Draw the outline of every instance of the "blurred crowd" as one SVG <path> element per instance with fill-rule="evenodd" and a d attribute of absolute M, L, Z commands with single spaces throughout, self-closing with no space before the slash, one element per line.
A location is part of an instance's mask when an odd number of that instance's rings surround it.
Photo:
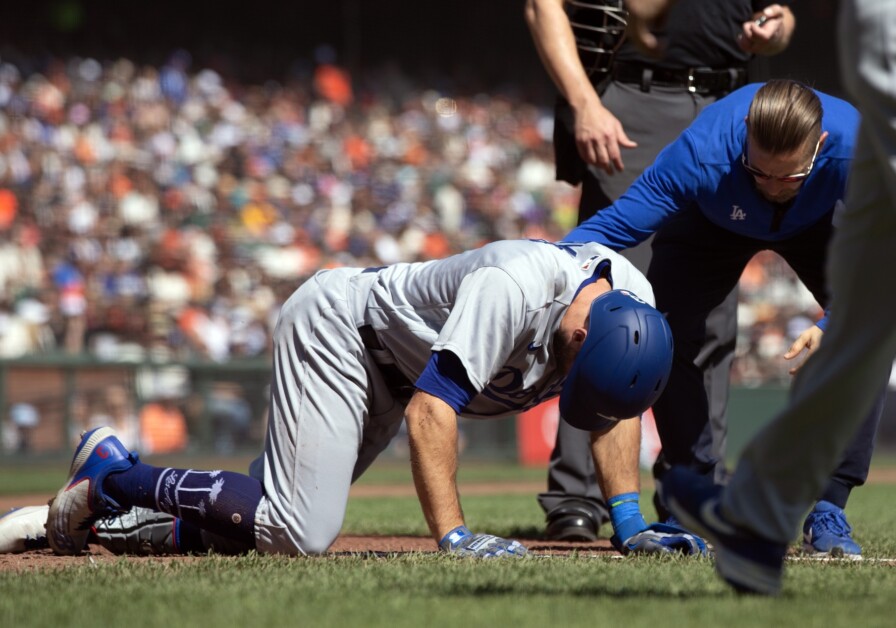
<path fill-rule="evenodd" d="M 354 82 L 345 70 L 323 58 L 306 76 L 258 85 L 238 84 L 209 69 L 193 69 L 189 55 L 180 51 L 158 67 L 76 58 L 48 61 L 37 71 L 26 71 L 0 58 L 0 358 L 43 352 L 89 353 L 106 360 L 209 359 L 217 362 L 265 355 L 280 303 L 319 267 L 366 266 L 438 258 L 500 238 L 559 238 L 574 225 L 577 190 L 553 180 L 552 110 L 509 94 L 460 95 L 425 89 L 392 70 Z M 748 385 L 787 380 L 787 366 L 780 357 L 793 338 L 821 312 L 776 256 L 758 256 L 745 274 L 740 307 L 741 334 L 734 380 Z"/>
<path fill-rule="evenodd" d="M 803 363 L 805 354 L 788 361 L 781 358 L 798 336 L 825 314 L 809 290 L 804 286 L 783 259 L 770 252 L 762 252 L 753 258 L 741 276 L 739 288 L 737 350 L 732 372 L 732 381 L 739 385 L 753 387 L 771 383 L 789 384 L 791 376 L 788 371 Z"/>
<path fill-rule="evenodd" d="M 280 303 L 316 268 L 341 265 L 365 266 L 442 257 L 499 238 L 538 237 L 557 239 L 570 225 L 573 192 L 552 182 L 549 111 L 499 96 L 454 99 L 421 90 L 355 92 L 346 72 L 330 64 L 320 64 L 309 81 L 230 86 L 211 69 L 189 74 L 189 57 L 181 52 L 162 67 L 137 67 L 124 59 L 104 65 L 89 58 L 53 62 L 42 72 L 25 76 L 11 63 L 0 64 L 0 356 L 9 357 L 56 348 L 75 353 L 87 351 L 107 359 L 140 359 L 148 355 L 178 358 L 201 357 L 218 361 L 266 353 L 270 331 Z"/>

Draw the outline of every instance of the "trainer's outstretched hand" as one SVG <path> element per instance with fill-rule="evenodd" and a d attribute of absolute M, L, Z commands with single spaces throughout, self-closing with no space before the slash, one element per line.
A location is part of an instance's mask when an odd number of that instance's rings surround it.
<path fill-rule="evenodd" d="M 465 526 L 458 526 L 443 537 L 439 544 L 439 550 L 465 557 L 486 558 L 514 558 L 523 556 L 527 553 L 527 549 L 517 541 L 505 539 L 497 536 L 482 533 L 474 534 Z"/>
<path fill-rule="evenodd" d="M 805 350 L 806 352 L 804 358 L 797 363 L 789 370 L 789 374 L 794 375 L 803 365 L 806 361 L 819 347 L 824 333 L 822 329 L 816 325 L 812 325 L 797 338 L 784 355 L 784 359 L 791 360 L 798 356 Z"/>
<path fill-rule="evenodd" d="M 706 543 L 702 538 L 676 525 L 657 523 L 653 523 L 643 530 L 622 541 L 615 534 L 611 540 L 615 548 L 624 555 L 633 554 L 664 554 L 681 553 L 685 555 L 707 555 L 708 551 Z"/>

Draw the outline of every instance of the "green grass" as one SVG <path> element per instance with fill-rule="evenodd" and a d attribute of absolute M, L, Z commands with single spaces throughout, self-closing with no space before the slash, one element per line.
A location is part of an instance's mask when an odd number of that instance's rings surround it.
<path fill-rule="evenodd" d="M 72 559 L 73 567 L 50 573 L 0 574 L 0 623 L 6 626 L 190 626 L 194 625 L 399 626 L 588 626 L 599 625 L 650 626 L 801 626 L 892 625 L 892 597 L 896 584 L 895 568 L 876 564 L 790 565 L 785 593 L 780 599 L 739 598 L 715 578 L 709 560 L 659 559 L 528 558 L 518 561 L 472 562 L 439 555 L 408 554 L 381 558 L 352 557 L 289 559 L 253 555 L 239 558 L 210 557 L 190 563 L 145 561 L 91 566 L 82 559 Z"/>
<path fill-rule="evenodd" d="M 528 557 L 518 561 L 466 561 L 435 554 L 415 553 L 387 556 L 346 556 L 290 559 L 270 556 L 203 557 L 190 561 L 148 559 L 91 563 L 87 557 L 72 558 L 69 566 L 50 572 L 0 573 L 0 626 L 215 626 L 478 626 L 501 627 L 600 626 L 649 627 L 707 626 L 731 628 L 742 626 L 892 626 L 893 601 L 896 596 L 896 566 L 876 561 L 829 563 L 789 562 L 783 595 L 777 599 L 738 597 L 715 576 L 711 561 L 705 559 L 657 558 Z M 462 495 L 469 527 L 509 536 L 533 537 L 541 531 L 544 517 L 533 495 L 506 494 L 490 496 Z M 892 528 L 896 486 L 881 484 L 856 490 L 847 511 L 868 558 L 896 557 Z M 361 534 L 427 534 L 418 502 L 412 497 L 367 497 L 350 499 L 343 531 Z M 543 479 L 544 471 L 505 465 L 470 464 L 462 473 L 463 482 L 521 478 L 527 481 Z M 10 472 L 37 490 L 56 490 L 64 465 L 48 485 L 45 474 L 22 468 L 0 468 L 1 486 L 8 486 Z M 411 481 L 405 465 L 377 464 L 364 483 L 401 483 Z M 642 500 L 649 519 L 650 490 Z"/>

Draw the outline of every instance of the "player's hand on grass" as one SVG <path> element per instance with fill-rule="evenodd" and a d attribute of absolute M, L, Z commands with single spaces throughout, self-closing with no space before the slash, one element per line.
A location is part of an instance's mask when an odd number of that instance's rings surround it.
<path fill-rule="evenodd" d="M 822 329 L 816 325 L 812 325 L 796 339 L 784 355 L 784 359 L 791 360 L 798 356 L 805 350 L 805 356 L 794 367 L 789 370 L 789 374 L 794 375 L 803 365 L 806 361 L 819 347 L 824 333 Z"/>
<path fill-rule="evenodd" d="M 680 553 L 686 555 L 707 555 L 707 547 L 705 541 L 700 537 L 684 529 L 674 525 L 659 523 L 653 523 L 643 530 L 631 536 L 624 541 L 620 541 L 616 536 L 612 537 L 613 543 L 617 550 L 624 554 L 651 554 L 655 553 L 664 554 Z"/>
<path fill-rule="evenodd" d="M 655 523 L 648 525 L 640 512 L 638 491 L 615 495 L 607 500 L 610 510 L 610 518 L 614 533 L 610 540 L 613 545 L 622 555 L 635 554 L 662 554 L 681 553 L 687 555 L 706 555 L 707 548 L 704 540 L 681 527 L 670 523 Z"/>
<path fill-rule="evenodd" d="M 465 526 L 458 526 L 443 537 L 439 544 L 439 549 L 446 552 L 465 557 L 488 558 L 510 558 L 523 556 L 527 553 L 527 549 L 517 541 L 505 539 L 497 536 L 482 533 L 474 534 Z"/>

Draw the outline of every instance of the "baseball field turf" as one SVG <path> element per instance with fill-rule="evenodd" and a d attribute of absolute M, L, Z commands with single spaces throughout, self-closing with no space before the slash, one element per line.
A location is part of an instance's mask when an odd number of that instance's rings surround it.
<path fill-rule="evenodd" d="M 891 533 L 896 515 L 896 467 L 891 460 L 876 464 L 869 484 L 854 493 L 847 511 L 866 556 L 862 562 L 789 560 L 783 596 L 775 600 L 737 596 L 715 577 L 710 559 L 619 558 L 603 544 L 550 545 L 538 540 L 543 518 L 534 498 L 545 472 L 508 465 L 472 464 L 462 466 L 460 483 L 469 528 L 530 540 L 531 556 L 516 561 L 471 561 L 435 554 L 412 490 L 406 464 L 376 464 L 363 479 L 350 501 L 343 531 L 356 539 L 324 558 L 285 558 L 253 555 L 238 557 L 123 558 L 95 552 L 68 559 L 27 552 L 0 564 L 0 626 L 416 626 L 726 626 L 893 626 L 896 595 L 896 540 Z M 64 465 L 54 473 L 30 467 L 0 465 L 0 504 L 54 492 L 64 472 Z M 396 536 L 410 549 L 366 551 L 356 543 L 365 535 Z M 646 513 L 649 518 L 650 490 L 645 490 Z"/>

